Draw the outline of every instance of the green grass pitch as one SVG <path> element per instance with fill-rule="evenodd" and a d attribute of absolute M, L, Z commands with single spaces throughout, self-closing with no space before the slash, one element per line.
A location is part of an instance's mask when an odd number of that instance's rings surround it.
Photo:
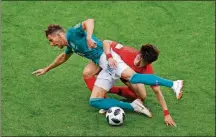
<path fill-rule="evenodd" d="M 94 2 L 86 1 L 48 2 L 50 1 L 4 1 L 1 2 L 2 12 L 2 49 L 1 53 L 2 67 L 1 79 L 2 83 L 2 89 L 1 93 L 2 97 L 2 114 L 1 118 L 2 132 L 2 136 L 103 136 L 154 136 L 158 135 L 163 136 L 202 136 L 206 135 L 211 136 L 215 136 L 215 62 L 215 12 L 215 2 L 211 1 L 205 2 L 196 1 L 186 2 L 181 1 L 175 2 L 161 2 L 133 1 L 129 2 L 121 1 L 117 2 L 113 1 Z M 141 44 L 150 43 L 157 45 L 160 51 L 159 59 L 153 65 L 156 74 L 163 77 L 174 80 L 179 79 L 185 79 L 184 94 L 182 100 L 178 101 L 173 93 L 169 88 L 161 87 L 172 117 L 177 124 L 177 128 L 167 127 L 163 121 L 163 114 L 160 106 L 154 94 L 148 86 L 147 89 L 147 98 L 144 103 L 149 107 L 153 114 L 153 118 L 150 119 L 142 115 L 126 111 L 126 120 L 123 126 L 119 127 L 110 127 L 106 122 L 106 118 L 102 115 L 98 114 L 98 110 L 93 108 L 88 105 L 88 100 L 90 93 L 86 87 L 82 78 L 82 70 L 89 61 L 74 54 L 65 64 L 40 77 L 36 77 L 30 74 L 35 70 L 44 67 L 52 62 L 57 55 L 63 51 L 56 48 L 51 48 L 44 34 L 44 31 L 48 25 L 53 23 L 60 24 L 66 29 L 88 18 L 95 18 L 95 29 L 94 34 L 101 39 L 111 39 L 127 45 L 131 45 L 138 49 Z M 112 98 L 122 99 L 122 98 L 112 94 Z M 117 84 L 122 85 L 119 81 Z"/>

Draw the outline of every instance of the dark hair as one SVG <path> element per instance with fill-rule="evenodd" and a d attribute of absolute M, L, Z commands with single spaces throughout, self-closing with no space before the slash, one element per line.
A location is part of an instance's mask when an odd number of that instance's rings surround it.
<path fill-rule="evenodd" d="M 145 44 L 147 45 L 142 45 L 141 49 L 140 50 L 141 56 L 144 62 L 149 64 L 157 60 L 159 55 L 159 51 L 156 46 L 149 44 Z"/>
<path fill-rule="evenodd" d="M 54 24 L 50 24 L 47 29 L 48 30 L 45 30 L 46 37 L 48 37 L 48 35 L 50 35 L 59 31 L 60 32 L 64 32 L 64 30 L 60 25 Z"/>

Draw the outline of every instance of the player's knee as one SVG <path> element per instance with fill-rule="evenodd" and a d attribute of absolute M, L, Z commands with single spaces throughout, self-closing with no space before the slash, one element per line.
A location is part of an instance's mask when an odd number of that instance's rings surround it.
<path fill-rule="evenodd" d="M 93 73 L 92 69 L 88 68 L 85 68 L 83 71 L 83 75 L 82 73 L 83 77 L 83 78 L 87 78 L 92 77 Z"/>
<path fill-rule="evenodd" d="M 96 66 L 97 67 L 94 67 L 90 66 L 92 67 L 88 66 L 84 68 L 83 73 L 83 78 L 85 78 L 86 79 L 96 75 L 100 73 L 101 70 L 100 67 Z"/>

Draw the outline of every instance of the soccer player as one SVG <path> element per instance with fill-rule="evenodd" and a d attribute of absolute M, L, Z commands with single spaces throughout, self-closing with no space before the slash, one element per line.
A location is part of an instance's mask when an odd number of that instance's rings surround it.
<path fill-rule="evenodd" d="M 32 73 L 38 76 L 42 75 L 65 62 L 73 53 L 77 53 L 78 55 L 83 56 L 91 60 L 96 64 L 100 64 L 100 67 L 104 69 L 100 73 L 109 70 L 110 72 L 113 69 L 107 68 L 106 55 L 103 54 L 102 42 L 94 36 L 92 35 L 94 27 L 94 22 L 91 18 L 69 29 L 66 34 L 64 29 L 58 25 L 49 25 L 47 30 L 45 31 L 47 39 L 50 41 L 50 45 L 59 47 L 60 48 L 67 47 L 64 53 L 62 53 L 55 59 L 53 63 L 42 69 L 37 70 Z M 142 105 L 141 101 L 137 100 L 131 103 L 123 102 L 113 99 L 108 98 L 104 99 L 99 98 L 103 98 L 106 92 L 100 92 L 103 86 L 101 82 L 100 87 L 98 85 L 94 86 L 90 101 L 90 104 L 94 107 L 102 109 L 107 109 L 113 106 L 118 106 L 124 109 L 135 111 L 142 113 L 147 109 Z M 157 81 L 159 85 L 168 87 L 172 87 L 176 84 L 179 84 L 175 81 L 170 81 L 165 79 L 161 79 L 161 78 L 154 75 L 134 74 L 134 71 L 126 65 L 122 66 L 127 68 L 122 75 L 124 79 L 128 80 L 132 83 L 143 83 L 149 85 L 155 85 Z M 122 72 L 112 73 L 115 78 L 115 74 L 119 75 Z M 102 73 L 103 76 L 108 74 Z M 180 88 L 176 88 L 179 92 Z M 147 116 L 151 117 L 151 113 Z M 122 71 L 126 68 L 121 68 Z M 96 72 L 93 69 L 92 72 Z"/>
<path fill-rule="evenodd" d="M 113 41 L 105 40 L 104 43 L 104 51 L 108 51 L 107 52 L 108 55 L 111 51 L 111 49 L 119 55 L 120 55 L 121 59 L 135 71 L 135 72 L 145 74 L 154 74 L 153 69 L 151 64 L 146 63 L 142 60 L 142 56 L 145 56 L 144 52 L 143 54 L 143 49 L 146 47 L 153 47 L 154 49 L 154 46 L 149 44 L 141 46 L 140 51 L 139 51 L 134 48 L 128 46 L 124 46 L 118 43 Z M 157 98 L 162 108 L 164 115 L 164 120 L 167 125 L 171 125 L 174 126 L 176 125 L 174 121 L 169 113 L 167 105 L 159 86 L 151 86 L 151 87 L 156 95 Z M 126 85 L 132 89 L 133 91 L 140 90 L 144 90 L 140 92 L 144 94 L 141 99 L 144 100 L 146 96 L 146 93 L 145 88 L 143 84 L 141 84 L 137 87 L 127 81 L 125 81 Z M 108 59 L 109 65 L 115 68 L 117 62 L 111 57 L 109 58 Z M 122 93 L 129 95 L 133 93 L 131 90 L 122 90 Z M 130 97 L 135 99 L 139 97 L 135 95 L 135 98 L 134 95 Z M 182 94 L 178 94 L 180 95 L 178 97 L 176 93 L 176 97 L 179 99 L 180 99 Z"/>

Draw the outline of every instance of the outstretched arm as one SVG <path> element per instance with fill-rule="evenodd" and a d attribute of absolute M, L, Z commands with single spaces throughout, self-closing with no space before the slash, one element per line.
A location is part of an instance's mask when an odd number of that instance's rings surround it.
<path fill-rule="evenodd" d="M 52 63 L 46 67 L 42 69 L 39 69 L 33 72 L 32 74 L 36 75 L 37 76 L 43 75 L 44 74 L 50 70 L 62 64 L 68 60 L 68 58 L 73 54 L 71 53 L 72 54 L 61 53 L 60 55 L 56 57 L 56 59 L 52 62 L 54 63 Z"/>
<path fill-rule="evenodd" d="M 164 120 L 166 124 L 166 125 L 175 126 L 176 126 L 176 124 L 170 115 L 168 111 L 167 105 L 162 93 L 159 86 L 155 86 L 151 88 L 153 89 L 153 90 L 156 95 L 157 99 L 159 102 L 163 110 L 164 114 Z"/>

